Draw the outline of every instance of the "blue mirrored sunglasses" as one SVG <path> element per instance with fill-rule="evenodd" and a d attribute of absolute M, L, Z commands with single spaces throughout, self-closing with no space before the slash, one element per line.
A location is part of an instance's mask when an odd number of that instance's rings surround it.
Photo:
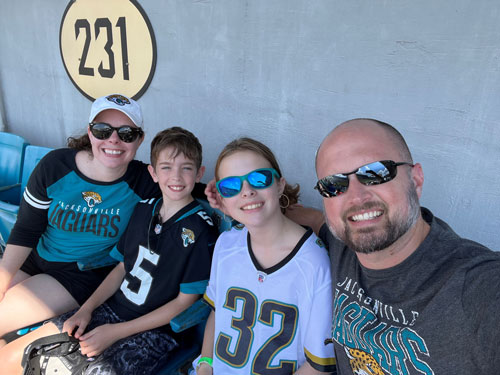
<path fill-rule="evenodd" d="M 272 185 L 274 181 L 274 176 L 279 179 L 280 177 L 279 173 L 273 168 L 262 168 L 253 171 L 243 176 L 230 176 L 219 180 L 216 184 L 217 189 L 221 196 L 225 198 L 230 198 L 240 193 L 242 189 L 243 183 L 246 180 L 253 189 L 265 189 Z"/>
<path fill-rule="evenodd" d="M 383 160 L 366 164 L 351 172 L 331 175 L 323 178 L 319 180 L 314 188 L 324 197 L 328 198 L 337 196 L 347 191 L 349 184 L 349 175 L 355 174 L 359 182 L 364 185 L 379 185 L 393 180 L 397 174 L 397 167 L 401 165 L 408 165 L 412 167 L 415 166 L 411 163 L 407 162 L 395 162 L 391 160 Z"/>

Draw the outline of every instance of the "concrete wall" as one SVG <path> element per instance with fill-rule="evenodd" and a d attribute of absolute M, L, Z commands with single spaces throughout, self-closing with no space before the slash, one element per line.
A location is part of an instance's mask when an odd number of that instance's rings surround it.
<path fill-rule="evenodd" d="M 235 136 L 248 135 L 262 140 L 276 152 L 288 180 L 301 183 L 303 203 L 321 207 L 321 198 L 312 188 L 315 182 L 314 153 L 322 138 L 335 124 L 354 117 L 373 117 L 391 123 L 401 130 L 414 154 L 414 159 L 422 163 L 426 178 L 422 203 L 451 224 L 459 234 L 500 250 L 500 169 L 500 127 L 497 122 L 500 115 L 500 3 L 492 0 L 397 1 L 377 0 L 241 0 L 199 1 L 177 0 L 164 1 L 142 0 L 141 4 L 153 25 L 158 49 L 156 73 L 148 90 L 139 100 L 145 113 L 147 136 L 145 144 L 163 127 L 178 125 L 194 130 L 204 145 L 208 179 L 213 173 L 213 165 L 220 149 Z M 59 52 L 58 37 L 60 23 L 67 2 L 59 0 L 0 1 L 0 87 L 6 125 L 9 130 L 24 136 L 32 143 L 54 147 L 64 146 L 66 137 L 84 131 L 90 104 L 74 87 L 65 72 Z M 148 147 L 143 146 L 137 157 L 148 160 Z"/>

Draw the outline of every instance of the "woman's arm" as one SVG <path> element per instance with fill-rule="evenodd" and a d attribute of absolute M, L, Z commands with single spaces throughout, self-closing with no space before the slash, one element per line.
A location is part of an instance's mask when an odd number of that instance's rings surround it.
<path fill-rule="evenodd" d="M 150 312 L 135 319 L 126 322 L 114 324 L 108 324 L 100 326 L 80 337 L 82 354 L 90 356 L 94 356 L 99 354 L 115 342 L 120 339 L 145 331 L 160 327 L 169 323 L 171 319 L 183 311 L 198 299 L 201 296 L 197 294 L 187 294 L 179 292 L 178 296 L 174 299 L 160 307 Z"/>
<path fill-rule="evenodd" d="M 31 252 L 31 248 L 23 246 L 8 244 L 3 255 L 2 259 L 0 261 L 0 301 L 2 300 L 6 292 L 10 286 L 11 282 L 15 275 L 18 271 Z"/>

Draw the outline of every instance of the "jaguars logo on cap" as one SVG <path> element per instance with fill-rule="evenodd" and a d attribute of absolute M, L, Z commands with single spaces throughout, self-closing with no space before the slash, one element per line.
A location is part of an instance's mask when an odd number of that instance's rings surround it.
<path fill-rule="evenodd" d="M 182 230 L 181 237 L 183 241 L 183 246 L 186 247 L 190 244 L 193 244 L 195 241 L 195 236 L 193 231 L 189 229 L 185 228 L 182 228 Z"/>
<path fill-rule="evenodd" d="M 115 95 L 110 95 L 105 98 L 109 101 L 111 101 L 118 105 L 123 106 L 127 104 L 131 104 L 127 97 L 117 94 L 113 94 Z"/>

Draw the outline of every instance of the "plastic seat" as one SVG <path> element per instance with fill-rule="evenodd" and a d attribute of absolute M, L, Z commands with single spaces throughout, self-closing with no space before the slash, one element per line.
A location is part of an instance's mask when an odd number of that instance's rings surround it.
<path fill-rule="evenodd" d="M 0 132 L 0 200 L 10 203 L 19 204 L 19 195 L 22 169 L 23 165 L 25 149 L 29 143 L 22 137 L 11 133 L 4 132 Z"/>
<path fill-rule="evenodd" d="M 0 201 L 0 251 L 3 252 L 10 232 L 16 220 L 20 202 L 31 173 L 43 156 L 53 149 L 50 148 L 32 145 L 26 145 L 24 152 L 23 166 L 21 174 L 21 181 L 15 188 L 15 194 L 18 194 L 12 200 L 18 203 L 11 203 L 4 201 Z"/>

